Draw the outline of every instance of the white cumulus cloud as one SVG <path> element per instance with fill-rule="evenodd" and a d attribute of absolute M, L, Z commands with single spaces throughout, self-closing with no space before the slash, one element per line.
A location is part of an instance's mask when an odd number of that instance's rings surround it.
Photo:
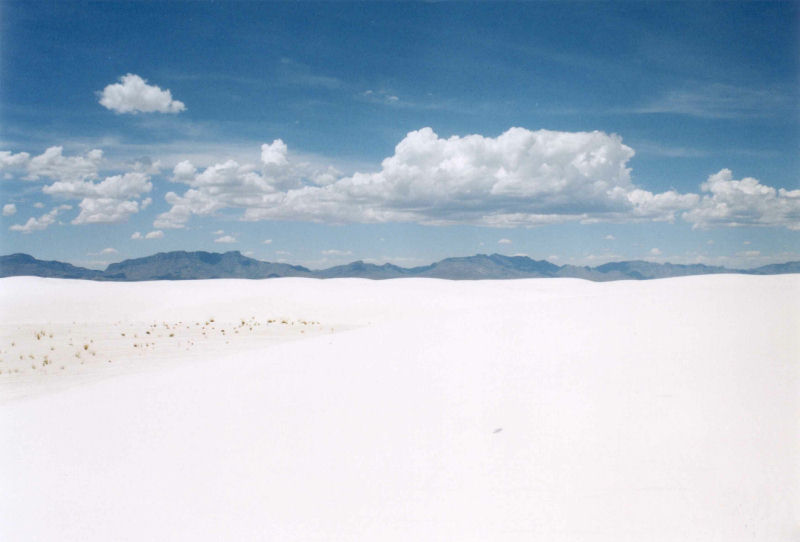
<path fill-rule="evenodd" d="M 470 223 L 497 226 L 535 225 L 576 220 L 673 219 L 676 212 L 689 207 L 698 196 L 673 193 L 654 194 L 633 185 L 627 163 L 634 153 L 618 136 L 597 132 L 559 132 L 513 128 L 495 138 L 476 135 L 441 138 L 428 127 L 408 134 L 396 147 L 394 155 L 385 159 L 379 172 L 334 177 L 330 172 L 309 171 L 293 161 L 281 139 L 262 147 L 262 165 L 241 165 L 232 159 L 198 171 L 189 161 L 176 165 L 173 180 L 190 186 L 182 195 L 172 192 L 166 196 L 172 208 L 157 219 L 155 227 L 182 227 L 192 215 L 210 215 L 223 208 L 241 208 L 246 220 L 305 220 L 321 222 L 417 222 L 427 224 Z"/>
<path fill-rule="evenodd" d="M 56 218 L 61 211 L 71 209 L 71 206 L 67 205 L 61 205 L 54 208 L 50 211 L 39 217 L 30 217 L 25 224 L 18 224 L 12 225 L 9 230 L 29 234 L 35 231 L 41 231 L 45 229 L 56 222 Z"/>
<path fill-rule="evenodd" d="M 164 237 L 164 235 L 163 231 L 159 230 L 155 230 L 146 234 L 144 238 L 147 239 L 160 239 Z"/>
<path fill-rule="evenodd" d="M 138 200 L 143 194 L 152 190 L 152 184 L 148 175 L 141 172 L 131 172 L 125 174 L 108 177 L 100 182 L 95 182 L 78 180 L 66 181 L 59 181 L 41 188 L 44 193 L 55 197 L 81 199 L 79 206 L 82 212 L 71 222 L 75 224 L 102 223 L 116 223 L 124 221 L 129 217 L 149 205 L 150 199 Z"/>
<path fill-rule="evenodd" d="M 738 180 L 733 179 L 732 170 L 724 169 L 710 176 L 700 187 L 704 194 L 696 207 L 685 213 L 682 217 L 698 228 L 705 228 L 713 226 L 783 226 L 793 230 L 800 230 L 800 189 L 793 190 L 777 189 L 760 183 L 757 179 L 749 177 Z"/>
<path fill-rule="evenodd" d="M 215 243 L 236 243 L 237 241 L 235 237 L 229 235 L 225 235 L 214 240 Z"/>
<path fill-rule="evenodd" d="M 267 199 L 277 197 L 291 190 L 303 188 L 306 184 L 325 183 L 330 181 L 331 168 L 320 172 L 303 164 L 295 164 L 288 161 L 286 145 L 279 139 L 270 144 L 262 145 L 260 166 L 249 164 L 240 165 L 236 160 L 230 160 L 210 166 L 201 172 L 189 161 L 182 161 L 173 168 L 173 182 L 189 185 L 190 189 L 181 195 L 169 191 L 164 198 L 172 206 L 169 211 L 158 216 L 153 225 L 158 228 L 183 228 L 192 215 L 206 216 L 228 207 L 247 209 L 264 205 Z"/>
<path fill-rule="evenodd" d="M 135 213 L 139 212 L 140 208 L 139 202 L 135 201 L 124 201 L 108 198 L 85 198 L 79 204 L 80 212 L 78 216 L 71 221 L 72 224 L 115 223 L 122 222 Z"/>
<path fill-rule="evenodd" d="M 698 228 L 745 226 L 771 226 L 800 230 L 800 191 L 769 187 L 753 177 L 734 179 L 731 171 L 725 168 L 701 183 L 699 193 L 653 192 L 634 183 L 628 163 L 635 153 L 618 136 L 601 132 L 563 132 L 512 128 L 496 137 L 477 135 L 440 137 L 429 127 L 409 133 L 375 171 L 344 175 L 332 167 L 313 166 L 293 156 L 280 138 L 261 146 L 259 164 L 223 160 L 201 169 L 186 159 L 174 167 L 171 181 L 187 186 L 183 191 L 169 191 L 164 198 L 171 208 L 154 219 L 153 228 L 183 228 L 193 216 L 208 216 L 224 209 L 240 209 L 243 220 L 280 220 L 343 223 L 414 222 L 424 224 L 468 224 L 505 227 L 542 225 L 576 221 L 583 223 L 686 220 Z M 56 198 L 79 200 L 80 213 L 71 221 L 76 224 L 121 222 L 144 209 L 153 201 L 146 194 L 152 191 L 151 174 L 160 170 L 160 162 L 145 157 L 126 164 L 134 170 L 103 178 L 98 175 L 104 153 L 97 149 L 70 156 L 59 146 L 51 146 L 38 156 L 0 150 L 0 167 L 29 180 L 49 179 L 41 191 Z"/>
<path fill-rule="evenodd" d="M 30 157 L 29 153 L 23 152 L 15 154 L 9 151 L 0 151 L 0 169 L 23 167 L 29 162 Z"/>
<path fill-rule="evenodd" d="M 498 244 L 510 245 L 513 242 L 509 239 L 505 238 L 502 238 L 498 240 Z"/>
<path fill-rule="evenodd" d="M 62 197 L 77 198 L 89 197 L 98 198 L 126 199 L 136 197 L 145 192 L 149 192 L 153 188 L 148 175 L 138 172 L 132 172 L 122 175 L 118 175 L 105 178 L 102 182 L 96 183 L 85 181 L 73 181 L 69 182 L 59 181 L 43 187 L 42 191 L 49 195 Z"/>
<path fill-rule="evenodd" d="M 282 140 L 278 139 L 271 144 L 263 144 L 261 147 L 261 159 L 263 164 L 267 166 L 284 166 L 288 164 L 287 155 L 288 148 Z"/>
<path fill-rule="evenodd" d="M 147 156 L 143 156 L 128 163 L 133 171 L 141 172 L 153 175 L 160 173 L 162 166 L 161 160 L 154 161 Z"/>
<path fill-rule="evenodd" d="M 154 112 L 165 113 L 178 113 L 186 109 L 184 103 L 173 99 L 170 90 L 163 90 L 157 86 L 147 84 L 146 80 L 137 75 L 130 73 L 121 77 L 119 82 L 106 86 L 100 94 L 99 103 L 108 109 L 120 113 L 150 113 Z"/>
<path fill-rule="evenodd" d="M 87 152 L 85 156 L 63 156 L 63 146 L 54 146 L 47 149 L 43 153 L 32 158 L 27 163 L 27 180 L 37 180 L 41 177 L 65 181 L 78 181 L 97 177 L 98 168 L 103 157 L 102 150 L 94 149 Z"/>
<path fill-rule="evenodd" d="M 42 153 L 31 158 L 29 153 L 23 152 L 15 154 L 9 151 L 0 151 L 0 170 L 16 170 L 24 175 L 23 179 L 33 181 L 43 178 L 68 181 L 91 179 L 97 176 L 98 168 L 103 158 L 102 150 L 92 149 L 84 155 L 64 156 L 62 146 L 51 146 Z"/>
<path fill-rule="evenodd" d="M 103 152 L 99 149 L 93 149 L 82 155 L 64 156 L 63 146 L 50 146 L 43 153 L 32 158 L 26 153 L 13 154 L 6 151 L 0 152 L 0 167 L 16 167 L 24 174 L 24 179 L 34 181 L 42 179 L 48 179 L 55 182 L 42 187 L 42 192 L 56 198 L 81 200 L 78 205 L 81 211 L 77 217 L 72 220 L 72 224 L 103 223 L 114 223 L 124 221 L 131 215 L 144 209 L 153 201 L 149 198 L 141 199 L 144 194 L 152 190 L 149 171 L 155 171 L 152 161 L 147 167 L 142 165 L 147 159 L 141 159 L 130 164 L 134 171 L 118 175 L 109 176 L 98 182 L 98 171 L 103 159 Z M 34 207 L 43 207 L 40 201 Z"/>
<path fill-rule="evenodd" d="M 5 204 L 2 209 L 2 215 L 5 216 L 11 216 L 15 214 L 16 214 L 17 210 L 16 205 L 13 203 L 8 203 L 10 204 Z"/>

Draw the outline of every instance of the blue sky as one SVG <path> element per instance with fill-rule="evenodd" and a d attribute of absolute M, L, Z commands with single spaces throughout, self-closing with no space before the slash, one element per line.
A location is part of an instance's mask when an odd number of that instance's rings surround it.
<path fill-rule="evenodd" d="M 415 266 L 450 256 L 497 252 L 567 263 L 592 264 L 629 259 L 750 266 L 800 258 L 800 52 L 798 3 L 377 3 L 87 3 L 0 2 L 0 204 L 3 208 L 0 253 L 20 252 L 92 266 L 169 250 L 239 250 L 260 259 L 322 267 L 359 259 Z"/>

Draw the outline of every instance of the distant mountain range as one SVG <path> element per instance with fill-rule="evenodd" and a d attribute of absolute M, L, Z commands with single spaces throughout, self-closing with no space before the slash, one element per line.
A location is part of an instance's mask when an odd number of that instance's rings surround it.
<path fill-rule="evenodd" d="M 772 274 L 800 273 L 800 261 L 769 265 L 746 270 L 699 264 L 685 265 L 639 261 L 612 262 L 595 267 L 586 267 L 567 265 L 560 266 L 544 260 L 536 260 L 523 256 L 506 256 L 498 254 L 448 258 L 426 266 L 405 268 L 390 264 L 378 265 L 358 261 L 321 270 L 313 270 L 300 266 L 260 261 L 244 256 L 238 251 L 221 253 L 173 251 L 111 264 L 104 270 L 92 270 L 57 261 L 43 261 L 26 254 L 0 255 L 0 277 L 19 276 L 31 276 L 109 281 L 181 280 L 226 278 L 258 279 L 284 277 L 387 279 L 407 277 L 425 277 L 461 280 L 568 277 L 598 281 L 621 280 L 640 280 L 692 275 L 731 273 L 763 275 Z"/>

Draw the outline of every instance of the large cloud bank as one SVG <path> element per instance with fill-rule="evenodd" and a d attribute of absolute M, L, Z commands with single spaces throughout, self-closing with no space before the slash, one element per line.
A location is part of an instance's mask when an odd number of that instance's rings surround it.
<path fill-rule="evenodd" d="M 243 165 L 231 160 L 199 170 L 189 162 L 182 162 L 174 168 L 173 181 L 190 186 L 182 195 L 172 191 L 165 196 L 172 209 L 156 218 L 155 227 L 182 228 L 193 215 L 207 216 L 225 208 L 242 208 L 244 220 L 295 220 L 325 222 L 414 222 L 424 224 L 472 224 L 494 226 L 531 226 L 572 221 L 673 221 L 679 215 L 698 227 L 748 225 L 763 225 L 799 228 L 800 198 L 797 191 L 776 190 L 749 179 L 734 181 L 727 170 L 711 176 L 700 188 L 706 195 L 668 191 L 654 194 L 633 184 L 627 164 L 635 152 L 617 136 L 599 132 L 562 132 L 513 128 L 495 138 L 478 135 L 441 138 L 428 127 L 408 134 L 396 147 L 393 155 L 382 162 L 380 171 L 341 177 L 335 170 L 313 171 L 293 161 L 281 139 L 262 146 L 261 165 Z"/>
<path fill-rule="evenodd" d="M 783 227 L 800 231 L 800 190 L 775 189 L 753 178 L 734 179 L 731 170 L 723 169 L 701 184 L 698 193 L 652 192 L 634 184 L 628 164 L 635 152 L 617 136 L 601 132 L 564 132 L 513 128 L 496 137 L 475 135 L 440 138 L 430 127 L 409 133 L 375 172 L 344 175 L 332 167 L 315 167 L 295 157 L 281 139 L 262 145 L 259 164 L 225 160 L 201 169 L 187 160 L 174 165 L 171 181 L 187 188 L 164 195 L 169 209 L 155 217 L 154 229 L 184 228 L 193 216 L 211 216 L 225 209 L 240 209 L 243 221 L 284 220 L 341 223 L 411 222 L 430 225 L 465 224 L 503 227 L 530 226 L 569 222 L 621 222 L 686 220 L 696 228 L 750 226 Z M 62 147 L 51 147 L 38 156 L 0 151 L 0 169 L 17 172 L 20 178 L 30 181 L 45 179 L 52 181 L 41 188 L 44 193 L 58 199 L 79 200 L 80 212 L 72 224 L 121 222 L 150 205 L 151 175 L 158 173 L 140 167 L 101 179 L 98 172 L 104 154 L 96 149 L 78 156 L 64 156 Z M 26 229 L 32 231 L 54 223 L 56 214 L 40 217 Z"/>
<path fill-rule="evenodd" d="M 118 113 L 178 113 L 186 109 L 184 103 L 173 99 L 170 90 L 163 90 L 157 86 L 147 84 L 146 80 L 135 74 L 128 74 L 120 77 L 120 82 L 106 86 L 100 94 L 99 104 Z"/>

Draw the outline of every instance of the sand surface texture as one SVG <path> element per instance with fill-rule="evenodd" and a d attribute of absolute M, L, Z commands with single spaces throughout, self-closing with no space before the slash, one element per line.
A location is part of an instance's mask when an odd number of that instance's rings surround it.
<path fill-rule="evenodd" d="M 0 540 L 125 541 L 157 540 L 388 541 L 797 541 L 800 529 L 800 275 L 758 277 L 722 275 L 639 282 L 594 283 L 568 279 L 461 282 L 415 279 L 374 282 L 357 279 L 108 283 L 29 278 L 0 279 Z"/>

